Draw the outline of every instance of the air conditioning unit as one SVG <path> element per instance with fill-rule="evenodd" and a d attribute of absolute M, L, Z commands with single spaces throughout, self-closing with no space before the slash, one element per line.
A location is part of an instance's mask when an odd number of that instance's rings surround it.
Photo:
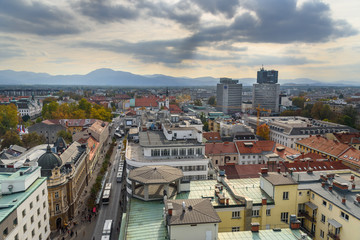
<path fill-rule="evenodd" d="M 306 235 L 308 234 L 301 234 L 300 240 L 301 239 L 302 240 L 306 240 L 308 236 Z"/>

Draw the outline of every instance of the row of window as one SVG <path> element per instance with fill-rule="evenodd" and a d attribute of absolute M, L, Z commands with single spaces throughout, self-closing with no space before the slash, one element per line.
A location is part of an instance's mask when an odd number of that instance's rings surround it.
<path fill-rule="evenodd" d="M 252 217 L 259 217 L 260 215 L 260 210 L 252 210 Z M 232 214 L 232 218 L 240 218 L 240 211 L 233 211 Z M 266 209 L 266 216 L 271 216 L 271 209 Z"/>
<path fill-rule="evenodd" d="M 187 148 L 189 149 L 184 148 L 180 148 L 180 149 L 175 148 L 173 149 L 151 149 L 151 156 L 173 156 L 182 156 L 191 155 L 189 156 L 195 155 L 195 152 L 198 155 L 202 155 L 202 148 Z"/>

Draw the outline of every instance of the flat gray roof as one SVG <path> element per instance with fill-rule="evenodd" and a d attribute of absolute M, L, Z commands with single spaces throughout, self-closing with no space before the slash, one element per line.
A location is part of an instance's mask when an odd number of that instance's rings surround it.
<path fill-rule="evenodd" d="M 147 131 L 145 132 L 139 132 L 139 135 L 140 145 L 144 147 L 165 147 L 171 145 L 187 146 L 192 145 L 196 146 L 200 146 L 203 144 L 195 139 L 177 140 L 172 141 L 166 139 L 162 131 Z"/>

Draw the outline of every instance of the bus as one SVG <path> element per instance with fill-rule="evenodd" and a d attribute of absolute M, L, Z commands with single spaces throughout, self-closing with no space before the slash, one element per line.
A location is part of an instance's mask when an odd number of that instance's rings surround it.
<path fill-rule="evenodd" d="M 110 198 L 110 192 L 112 191 L 108 190 L 104 190 L 102 198 L 102 203 L 105 204 L 109 204 Z"/>
<path fill-rule="evenodd" d="M 123 171 L 124 161 L 120 161 L 119 164 L 117 175 L 117 179 L 116 177 L 117 182 L 121 182 L 122 181 L 122 177 Z"/>
<path fill-rule="evenodd" d="M 111 238 L 112 230 L 112 228 L 113 220 L 107 219 L 109 220 L 105 220 L 105 221 L 102 233 L 102 240 L 103 240 L 107 239 L 106 240 Z"/>
<path fill-rule="evenodd" d="M 114 133 L 114 136 L 120 138 L 123 136 L 119 133 Z"/>
<path fill-rule="evenodd" d="M 106 183 L 104 190 L 111 190 L 112 183 Z"/>

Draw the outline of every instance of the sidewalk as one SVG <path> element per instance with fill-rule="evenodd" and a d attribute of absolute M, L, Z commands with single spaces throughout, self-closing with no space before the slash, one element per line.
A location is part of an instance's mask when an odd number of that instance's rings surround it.
<path fill-rule="evenodd" d="M 105 153 L 101 153 L 98 160 L 88 184 L 84 189 L 79 199 L 80 203 L 78 209 L 79 214 L 73 219 L 68 231 L 64 233 L 60 233 L 60 230 L 51 233 L 49 238 L 54 240 L 71 239 L 82 240 L 87 239 L 92 240 L 91 237 L 92 237 L 96 222 L 96 214 L 92 213 L 92 208 L 91 210 L 87 209 L 87 203 L 90 193 L 92 187 L 96 180 L 96 178 L 100 171 L 101 167 L 100 167 L 105 159 L 105 155 L 111 145 L 107 144 L 105 148 Z M 115 146 L 110 159 L 110 163 L 112 164 L 116 153 L 116 149 Z M 88 219 L 88 215 L 91 215 L 91 223 Z M 72 236 L 70 235 L 72 231 Z"/>

